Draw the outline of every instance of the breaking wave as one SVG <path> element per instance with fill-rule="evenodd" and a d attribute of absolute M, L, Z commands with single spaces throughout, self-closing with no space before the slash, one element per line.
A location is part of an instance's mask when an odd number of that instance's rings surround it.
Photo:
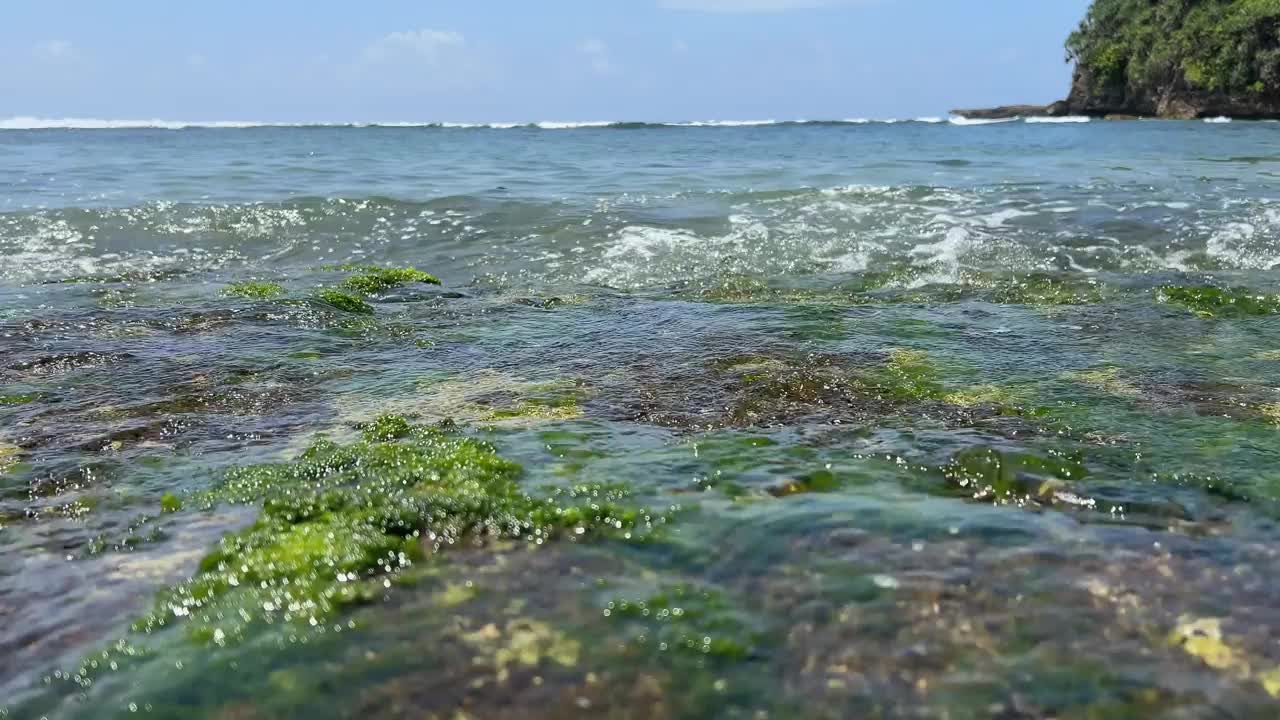
<path fill-rule="evenodd" d="M 556 130 L 676 128 L 724 128 L 804 126 L 852 126 L 908 123 L 934 125 L 975 126 L 1011 123 L 1044 124 L 1088 123 L 1092 119 L 1084 116 L 978 119 L 955 116 L 945 117 L 925 116 L 908 119 L 886 118 L 853 118 L 822 120 L 706 120 L 659 122 L 649 121 L 558 121 L 474 123 L 456 122 L 379 121 L 375 122 L 283 122 L 261 121 L 190 121 L 151 119 L 46 118 L 22 116 L 0 119 L 0 130 L 130 130 L 245 129 L 268 128 L 373 128 L 480 129 L 508 130 L 516 129 Z M 1230 123 L 1230 118 L 1207 118 L 1204 123 Z"/>
<path fill-rule="evenodd" d="M 856 186 L 737 192 L 703 191 L 601 198 L 592 205 L 463 195 L 416 202 L 386 198 L 298 198 L 281 202 L 212 204 L 158 202 L 118 208 L 65 208 L 0 214 L 0 279 L 22 284 L 75 276 L 165 272 L 209 272 L 238 267 L 270 270 L 345 262 L 419 262 L 460 279 L 488 273 L 514 273 L 533 283 L 582 283 L 623 288 L 642 288 L 734 273 L 762 273 L 779 276 L 842 273 L 908 265 L 927 270 L 920 282 L 959 282 L 966 270 L 1012 269 L 1029 271 L 1144 272 L 1274 269 L 1280 265 L 1280 202 L 1205 196 L 1194 206 L 1173 196 L 1142 203 L 1111 203 L 1106 198 L 1132 196 L 1136 188 L 1083 185 L 1013 193 L 1000 187 Z"/>

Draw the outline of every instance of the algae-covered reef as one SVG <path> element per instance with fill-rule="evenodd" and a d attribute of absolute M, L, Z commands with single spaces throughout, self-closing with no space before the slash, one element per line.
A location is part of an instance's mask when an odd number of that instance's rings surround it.
<path fill-rule="evenodd" d="M 1138 717 L 1224 707 L 1262 718 L 1280 693 L 1274 602 L 1280 567 L 1273 540 L 1280 488 L 1273 468 L 1280 390 L 1272 380 L 1280 339 L 1275 289 L 1260 276 L 1168 275 L 1133 282 L 1061 272 L 966 273 L 961 282 L 932 282 L 928 267 L 870 272 L 823 282 L 733 275 L 659 291 L 627 293 L 585 287 L 554 295 L 476 285 L 456 293 L 416 270 L 342 264 L 269 281 L 149 282 L 145 302 L 102 309 L 90 281 L 43 286 L 95 304 L 92 324 L 77 309 L 3 327 L 14 342 L 0 349 L 0 523 L 5 601 L 18 610 L 0 650 L 30 669 L 5 681 L 9 717 L 534 717 Z"/>
<path fill-rule="evenodd" d="M 154 611 L 137 626 L 146 631 L 190 616 L 202 635 L 219 642 L 242 636 L 245 626 L 258 622 L 301 621 L 314 625 L 339 607 L 378 596 L 391 582 L 386 578 L 425 556 L 463 542 L 479 543 L 489 539 L 524 540 L 537 546 L 566 532 L 577 538 L 602 533 L 626 534 L 651 528 L 658 519 L 643 511 L 589 498 L 579 501 L 533 497 L 515 482 L 521 467 L 498 456 L 492 447 L 442 429 L 414 426 L 400 416 L 382 416 L 365 427 L 360 440 L 348 446 L 320 440 L 291 463 L 254 466 L 230 471 L 220 487 L 200 497 L 201 502 L 262 503 L 262 515 L 250 529 L 224 537 L 215 551 L 203 559 L 195 578 L 165 593 Z M 166 513 L 179 510 L 177 498 L 161 499 Z"/>

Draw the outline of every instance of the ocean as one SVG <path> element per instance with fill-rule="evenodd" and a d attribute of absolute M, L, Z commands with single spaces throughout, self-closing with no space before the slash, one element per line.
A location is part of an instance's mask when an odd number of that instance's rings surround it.
<path fill-rule="evenodd" d="M 1280 124 L 1261 122 L 960 121 L 926 118 L 908 121 L 316 125 L 0 120 L 0 718 L 210 717 L 671 718 L 937 718 L 1274 717 L 1280 685 Z"/>

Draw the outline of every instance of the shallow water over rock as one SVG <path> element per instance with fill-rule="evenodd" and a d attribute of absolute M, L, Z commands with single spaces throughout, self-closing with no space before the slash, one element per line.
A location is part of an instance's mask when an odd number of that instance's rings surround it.
<path fill-rule="evenodd" d="M 1235 160 L 1276 149 L 1265 126 L 1129 125 L 1121 126 L 655 128 L 624 130 L 281 129 L 0 133 L 8 158 L 0 201 L 0 553 L 0 717 L 184 717 L 1049 718 L 1273 716 L 1280 687 L 1280 300 L 1267 165 Z M 234 153 L 335 165 L 337 174 L 301 193 L 219 179 L 218 168 Z M 85 184 L 88 147 L 94 168 L 122 166 L 135 154 L 170 158 L 156 174 L 108 189 Z M 194 196 L 183 178 L 203 166 L 208 188 Z M 22 184 L 56 161 L 57 180 Z M 279 189 L 298 182 L 277 168 Z"/>

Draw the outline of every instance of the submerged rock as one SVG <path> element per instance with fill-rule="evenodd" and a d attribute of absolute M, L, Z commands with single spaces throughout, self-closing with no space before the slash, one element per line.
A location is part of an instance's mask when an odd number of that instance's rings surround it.
<path fill-rule="evenodd" d="M 262 300 L 278 297 L 285 293 L 283 287 L 277 283 L 260 281 L 245 281 L 228 284 L 223 290 L 222 294 L 228 296 Z"/>
<path fill-rule="evenodd" d="M 4 475 L 17 466 L 21 451 L 17 446 L 11 445 L 0 440 L 0 476 Z"/>
<path fill-rule="evenodd" d="M 415 268 L 385 268 L 370 266 L 363 269 L 361 273 L 349 278 L 341 284 L 344 288 L 368 295 L 375 294 L 408 283 L 419 283 L 435 285 L 440 285 L 441 281 L 436 277 Z"/>
<path fill-rule="evenodd" d="M 1271 315 L 1280 314 L 1280 295 L 1256 292 L 1243 288 L 1224 288 L 1212 286 L 1166 286 L 1160 290 L 1159 298 L 1161 302 L 1182 306 L 1204 317 L 1234 317 Z"/>
<path fill-rule="evenodd" d="M 370 315 L 374 313 L 373 307 L 358 295 L 340 290 L 327 289 L 320 291 L 316 294 L 316 299 L 321 302 L 343 312 L 357 314 Z"/>
<path fill-rule="evenodd" d="M 347 445 L 320 440 L 292 463 L 252 466 L 233 471 L 203 502 L 262 503 L 262 515 L 252 528 L 224 537 L 216 550 L 202 561 L 200 574 L 163 594 L 154 611 L 135 626 L 147 632 L 191 617 L 196 637 L 221 645 L 239 637 L 256 622 L 290 622 L 315 625 L 342 606 L 371 600 L 392 586 L 391 578 L 428 552 L 486 536 L 523 539 L 536 546 L 565 532 L 576 538 L 592 533 L 630 534 L 659 520 L 645 511 L 595 499 L 577 502 L 573 497 L 536 498 L 526 493 L 516 481 L 521 467 L 502 458 L 489 445 L 434 428 L 413 426 L 401 416 L 382 416 L 365 427 L 360 441 Z M 170 501 L 161 503 L 167 512 L 178 508 Z"/>

